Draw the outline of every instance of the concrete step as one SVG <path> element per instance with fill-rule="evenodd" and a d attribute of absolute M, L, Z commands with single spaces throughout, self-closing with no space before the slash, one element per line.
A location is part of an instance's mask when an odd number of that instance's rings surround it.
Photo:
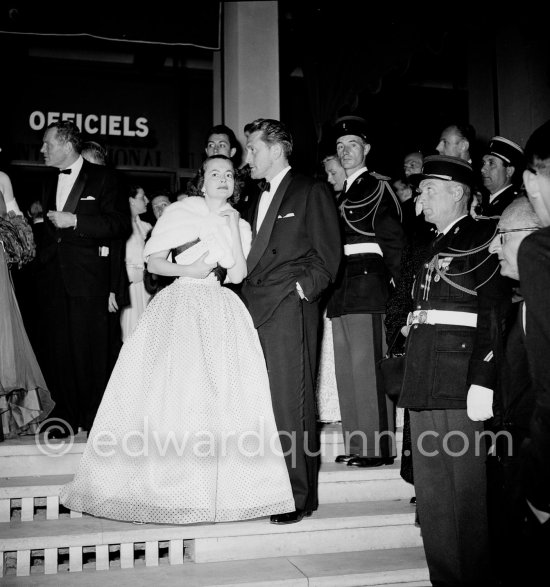
<path fill-rule="evenodd" d="M 113 557 L 121 567 L 134 568 L 136 559 L 144 555 L 147 566 L 158 566 L 160 559 L 165 558 L 173 565 L 183 564 L 185 558 L 197 563 L 217 562 L 275 557 L 303 556 L 350 551 L 421 547 L 420 529 L 414 526 L 415 508 L 406 500 L 322 504 L 317 512 L 297 524 L 271 525 L 268 518 L 238 522 L 211 524 L 181 525 L 133 524 L 88 516 L 44 521 L 0 523 L 0 552 L 5 576 L 13 566 L 19 576 L 30 575 L 38 559 L 42 559 L 46 574 L 55 574 L 62 570 L 59 564 L 68 564 L 72 570 L 82 570 L 87 556 L 93 558 L 95 570 L 109 569 Z M 68 560 L 63 559 L 68 549 Z"/>
<path fill-rule="evenodd" d="M 4 576 L 2 584 L 8 587 L 71 587 L 75 585 L 82 587 L 134 587 L 144 585 L 161 585 L 165 587 L 349 587 L 357 586 L 386 587 L 425 587 L 430 585 L 423 549 L 419 547 L 390 549 L 378 551 L 363 551 L 270 558 L 251 560 L 197 564 L 186 562 L 180 566 L 162 564 L 153 568 L 145 566 L 144 562 L 131 569 L 111 568 L 107 571 L 99 572 L 85 570 L 77 575 L 67 572 L 61 572 L 55 575 L 46 575 L 37 568 L 29 577 Z"/>
<path fill-rule="evenodd" d="M 0 442 L 0 451 L 1 473 L 3 477 L 21 477 L 29 475 L 35 476 L 66 475 L 75 473 L 87 440 L 87 433 L 84 432 L 67 439 L 49 441 L 33 436 L 24 436 Z M 320 431 L 321 451 L 321 463 L 332 463 L 337 455 L 344 453 L 344 447 L 341 424 L 337 423 L 323 424 Z M 398 429 L 395 435 L 398 461 L 401 454 L 402 438 L 402 430 Z"/>
<path fill-rule="evenodd" d="M 331 462 L 322 463 L 319 476 L 319 500 L 321 504 L 385 500 L 410 499 L 414 494 L 413 486 L 403 481 L 399 473 L 399 463 L 375 468 L 353 468 L 346 465 Z M 0 522 L 19 521 L 46 520 L 59 519 L 60 509 L 58 497 L 61 487 L 72 480 L 73 474 L 66 475 L 49 475 L 0 478 Z"/>
<path fill-rule="evenodd" d="M 60 475 L 73 474 L 76 470 L 85 447 L 87 436 L 85 432 L 68 439 L 54 440 L 47 442 L 34 436 L 22 436 L 0 442 L 0 458 L 2 477 L 22 477 L 28 475 L 36 476 L 43 475 Z"/>

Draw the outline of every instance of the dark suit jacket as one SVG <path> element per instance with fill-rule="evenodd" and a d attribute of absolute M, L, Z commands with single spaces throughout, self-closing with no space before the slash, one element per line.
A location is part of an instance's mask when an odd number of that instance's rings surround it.
<path fill-rule="evenodd" d="M 533 387 L 535 405 L 530 427 L 530 441 L 525 452 L 525 480 L 527 497 L 532 504 L 539 509 L 550 512 L 550 325 L 549 301 L 550 283 L 550 227 L 546 227 L 525 238 L 519 248 L 518 261 L 521 289 L 526 304 L 526 342 L 527 356 Z"/>
<path fill-rule="evenodd" d="M 497 327 L 511 298 L 510 281 L 500 275 L 497 256 L 488 253 L 488 246 L 496 228 L 496 220 L 475 220 L 468 215 L 455 224 L 448 233 L 433 243 L 426 260 L 417 273 L 413 289 L 414 310 L 439 310 L 477 313 L 477 328 L 455 325 L 416 325 L 411 328 L 407 339 L 404 381 L 398 406 L 415 410 L 436 409 L 465 409 L 467 393 L 471 383 L 494 389 L 496 378 L 495 364 L 491 354 L 494 350 Z M 443 279 L 429 267 L 433 258 L 445 265 L 450 261 Z M 476 291 L 477 296 L 464 290 Z M 455 286 L 448 283 L 446 279 L 452 281 Z"/>
<path fill-rule="evenodd" d="M 335 278 L 342 255 L 342 248 L 337 213 L 333 196 L 326 184 L 297 174 L 290 170 L 283 179 L 276 192 L 258 233 L 254 236 L 251 249 L 247 260 L 248 274 L 241 291 L 256 326 L 260 326 L 270 318 L 282 300 L 296 289 L 296 282 L 300 283 L 305 296 L 310 302 L 317 301 Z M 254 227 L 257 214 L 258 200 L 251 211 Z"/>
<path fill-rule="evenodd" d="M 119 188 L 120 184 L 114 171 L 104 166 L 96 165 L 85 161 L 63 209 L 77 215 L 77 228 L 57 229 L 46 217 L 42 245 L 38 257 L 39 265 L 38 278 L 47 292 L 49 278 L 60 275 L 67 293 L 71 296 L 108 296 L 110 280 L 110 265 L 108 256 L 100 256 L 100 246 L 108 247 L 112 239 L 127 239 L 131 232 L 131 219 L 128 200 Z M 57 172 L 53 171 L 45 183 L 42 200 L 44 211 L 56 210 L 56 202 Z"/>
<path fill-rule="evenodd" d="M 529 433 L 529 425 L 534 407 L 534 396 L 532 388 L 525 345 L 525 336 L 523 328 L 522 311 L 523 302 L 517 302 L 510 305 L 510 309 L 506 313 L 503 328 L 503 344 L 495 347 L 495 360 L 497 368 L 497 383 L 493 408 L 494 416 L 489 423 L 492 430 L 508 430 L 514 437 L 514 455 L 518 455 L 517 449 L 523 440 Z M 508 449 L 507 442 L 503 442 L 504 448 Z M 501 447 L 497 440 L 497 449 Z"/>

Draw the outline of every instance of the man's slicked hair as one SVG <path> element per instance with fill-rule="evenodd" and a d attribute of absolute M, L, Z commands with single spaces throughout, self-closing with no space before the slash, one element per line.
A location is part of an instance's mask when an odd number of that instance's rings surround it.
<path fill-rule="evenodd" d="M 293 147 L 293 139 L 290 132 L 284 123 L 273 119 L 257 119 L 250 124 L 249 133 L 251 134 L 258 131 L 261 131 L 261 140 L 269 145 L 280 144 L 287 159 L 291 156 Z"/>

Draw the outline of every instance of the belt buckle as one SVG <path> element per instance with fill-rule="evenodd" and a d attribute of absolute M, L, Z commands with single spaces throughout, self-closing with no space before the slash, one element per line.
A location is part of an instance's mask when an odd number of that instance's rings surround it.
<path fill-rule="evenodd" d="M 428 316 L 426 310 L 420 310 L 422 311 L 409 312 L 407 319 L 407 325 L 409 326 L 416 323 L 419 324 L 423 324 L 427 323 Z"/>

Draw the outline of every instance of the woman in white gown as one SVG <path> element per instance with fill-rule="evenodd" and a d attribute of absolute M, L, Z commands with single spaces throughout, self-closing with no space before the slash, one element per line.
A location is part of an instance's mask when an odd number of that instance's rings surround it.
<path fill-rule="evenodd" d="M 143 252 L 146 238 L 152 228 L 151 224 L 141 220 L 139 215 L 146 212 L 148 200 L 143 189 L 137 185 L 135 189 L 135 194 L 129 197 L 132 220 L 132 233 L 125 244 L 125 264 L 129 282 L 129 291 L 130 305 L 122 308 L 120 317 L 121 323 L 122 339 L 124 343 L 135 328 L 139 319 L 144 311 L 150 298 L 150 294 L 146 291 L 143 280 L 144 270 Z"/>
<path fill-rule="evenodd" d="M 294 511 L 294 501 L 273 414 L 267 372 L 261 346 L 248 311 L 237 295 L 219 282 L 220 266 L 227 268 L 227 279 L 239 283 L 247 272 L 244 252 L 250 250 L 251 228 L 227 202 L 234 190 L 234 169 L 230 159 L 220 155 L 207 158 L 202 169 L 201 187 L 204 197 L 191 197 L 169 206 L 156 224 L 144 253 L 152 272 L 180 277 L 153 297 L 130 338 L 124 344 L 101 403 L 74 481 L 62 488 L 60 501 L 71 509 L 118 520 L 179 524 L 241 520 Z M 171 249 L 175 257 L 184 249 L 176 264 L 166 260 Z M 198 245 L 187 247 L 200 236 Z M 195 251 L 201 256 L 192 262 Z"/>

